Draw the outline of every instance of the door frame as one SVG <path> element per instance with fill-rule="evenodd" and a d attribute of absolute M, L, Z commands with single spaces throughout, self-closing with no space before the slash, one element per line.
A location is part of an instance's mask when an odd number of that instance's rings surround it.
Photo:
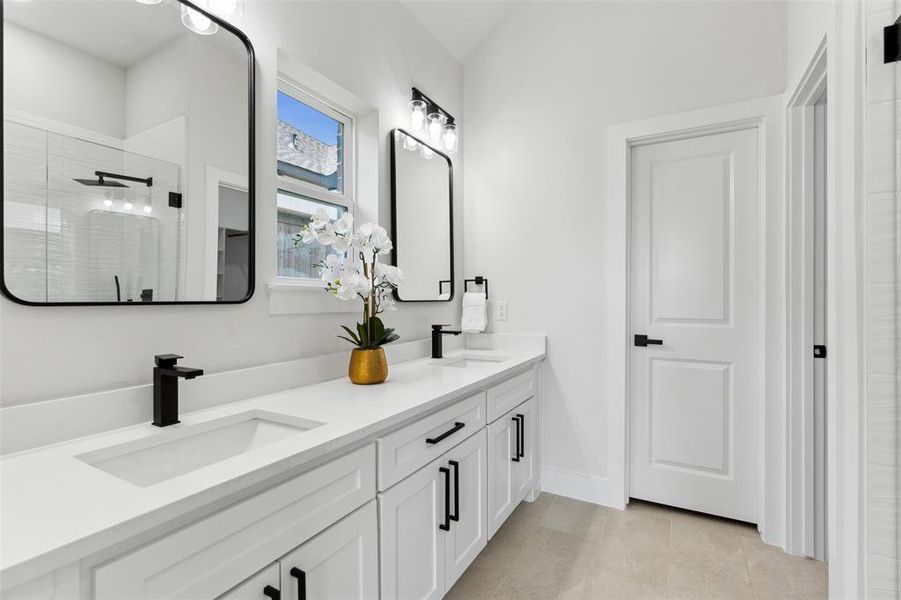
<path fill-rule="evenodd" d="M 629 497 L 629 431 L 631 326 L 630 322 L 631 180 L 631 150 L 637 146 L 754 128 L 758 133 L 759 180 L 758 195 L 758 368 L 760 383 L 756 409 L 757 471 L 757 521 L 764 540 L 781 545 L 784 539 L 784 501 L 785 472 L 784 397 L 784 336 L 776 333 L 785 329 L 785 302 L 778 302 L 779 294 L 784 294 L 784 220 L 782 174 L 784 100 L 782 94 L 617 125 L 608 131 L 608 185 L 604 208 L 607 218 L 605 246 L 605 265 L 611 290 L 620 290 L 609 295 L 606 319 L 605 359 L 613 375 L 602 386 L 607 408 L 607 434 L 610 441 L 607 469 L 608 499 L 612 506 L 624 509 Z"/>
<path fill-rule="evenodd" d="M 814 408 L 812 350 L 814 340 L 813 323 L 806 317 L 813 312 L 814 282 L 813 224 L 815 196 L 814 192 L 815 104 L 827 88 L 827 42 L 824 36 L 786 103 L 786 170 L 788 290 L 787 298 L 789 319 L 786 331 L 788 352 L 788 370 L 787 387 L 788 409 L 786 413 L 789 449 L 786 477 L 786 549 L 789 553 L 814 556 L 814 503 L 815 491 Z"/>

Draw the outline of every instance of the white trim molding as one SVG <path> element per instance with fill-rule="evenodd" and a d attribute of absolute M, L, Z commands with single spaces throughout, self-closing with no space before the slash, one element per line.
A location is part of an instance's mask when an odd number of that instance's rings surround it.
<path fill-rule="evenodd" d="M 761 381 L 758 409 L 757 445 L 758 461 L 757 511 L 759 528 L 765 541 L 784 547 L 785 540 L 785 335 L 785 286 L 783 182 L 784 102 L 782 94 L 618 125 L 608 131 L 608 185 L 605 207 L 607 217 L 606 266 L 612 289 L 621 290 L 608 298 L 606 355 L 612 376 L 605 384 L 603 391 L 607 403 L 609 454 L 607 470 L 610 505 L 622 509 L 628 501 L 629 306 L 630 157 L 632 148 L 639 145 L 745 129 L 756 129 L 759 134 L 759 278 L 759 374 Z"/>

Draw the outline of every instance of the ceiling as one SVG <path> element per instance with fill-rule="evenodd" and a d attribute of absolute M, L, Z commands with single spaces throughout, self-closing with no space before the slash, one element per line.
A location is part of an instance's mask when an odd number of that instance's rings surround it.
<path fill-rule="evenodd" d="M 501 23 L 505 19 L 520 5 L 521 0 L 398 0 L 458 61 L 465 64 L 483 42 L 490 37 Z"/>
<path fill-rule="evenodd" d="M 186 31 L 181 24 L 179 9 L 170 2 L 149 6 L 130 0 L 99 1 L 95 0 L 37 0 L 29 2 L 4 2 L 4 19 L 20 26 L 124 68 L 130 67 Z"/>

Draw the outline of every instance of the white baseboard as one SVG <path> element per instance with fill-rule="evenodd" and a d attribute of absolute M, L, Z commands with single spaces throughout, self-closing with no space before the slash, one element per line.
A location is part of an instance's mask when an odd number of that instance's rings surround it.
<path fill-rule="evenodd" d="M 542 467 L 542 480 L 541 489 L 546 492 L 617 509 L 623 509 L 622 502 L 615 502 L 610 492 L 610 487 L 608 479 L 592 475 L 584 474 L 548 467 Z"/>

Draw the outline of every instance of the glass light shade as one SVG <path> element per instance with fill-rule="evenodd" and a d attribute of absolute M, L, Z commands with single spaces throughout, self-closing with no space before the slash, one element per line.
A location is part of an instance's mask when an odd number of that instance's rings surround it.
<path fill-rule="evenodd" d="M 103 206 L 108 209 L 112 208 L 113 204 L 113 201 L 109 199 L 105 199 L 103 202 Z"/>
<path fill-rule="evenodd" d="M 446 117 L 442 114 L 436 112 L 430 114 L 428 117 L 428 131 L 431 142 L 436 145 L 440 143 L 444 130 L 446 122 Z"/>
<path fill-rule="evenodd" d="M 421 133 L 425 129 L 427 105 L 424 100 L 412 100 L 409 104 L 411 113 L 410 114 L 410 127 L 412 133 Z"/>
<path fill-rule="evenodd" d="M 424 145 L 422 147 L 422 158 L 426 160 L 431 160 L 434 156 L 435 155 L 434 151 L 430 148 Z"/>
<path fill-rule="evenodd" d="M 452 155 L 456 154 L 458 142 L 458 137 L 457 126 L 453 123 L 448 123 L 445 128 L 443 141 L 444 147 L 448 154 Z"/>
<path fill-rule="evenodd" d="M 181 15 L 182 23 L 190 30 L 195 33 L 202 35 L 210 35 L 215 34 L 218 30 L 218 25 L 205 15 L 198 11 L 185 5 L 181 5 Z M 206 2 L 195 1 L 195 4 L 202 8 L 206 8 Z"/>
<path fill-rule="evenodd" d="M 145 205 L 143 208 L 143 212 L 146 214 L 150 214 L 152 212 L 152 208 L 151 205 Z"/>
<path fill-rule="evenodd" d="M 123 210 L 128 211 L 132 211 L 133 209 L 133 204 L 130 202 L 125 202 L 123 205 Z"/>
<path fill-rule="evenodd" d="M 403 145 L 404 149 L 411 151 L 415 151 L 419 147 L 419 143 L 412 137 L 407 135 L 403 135 Z"/>

